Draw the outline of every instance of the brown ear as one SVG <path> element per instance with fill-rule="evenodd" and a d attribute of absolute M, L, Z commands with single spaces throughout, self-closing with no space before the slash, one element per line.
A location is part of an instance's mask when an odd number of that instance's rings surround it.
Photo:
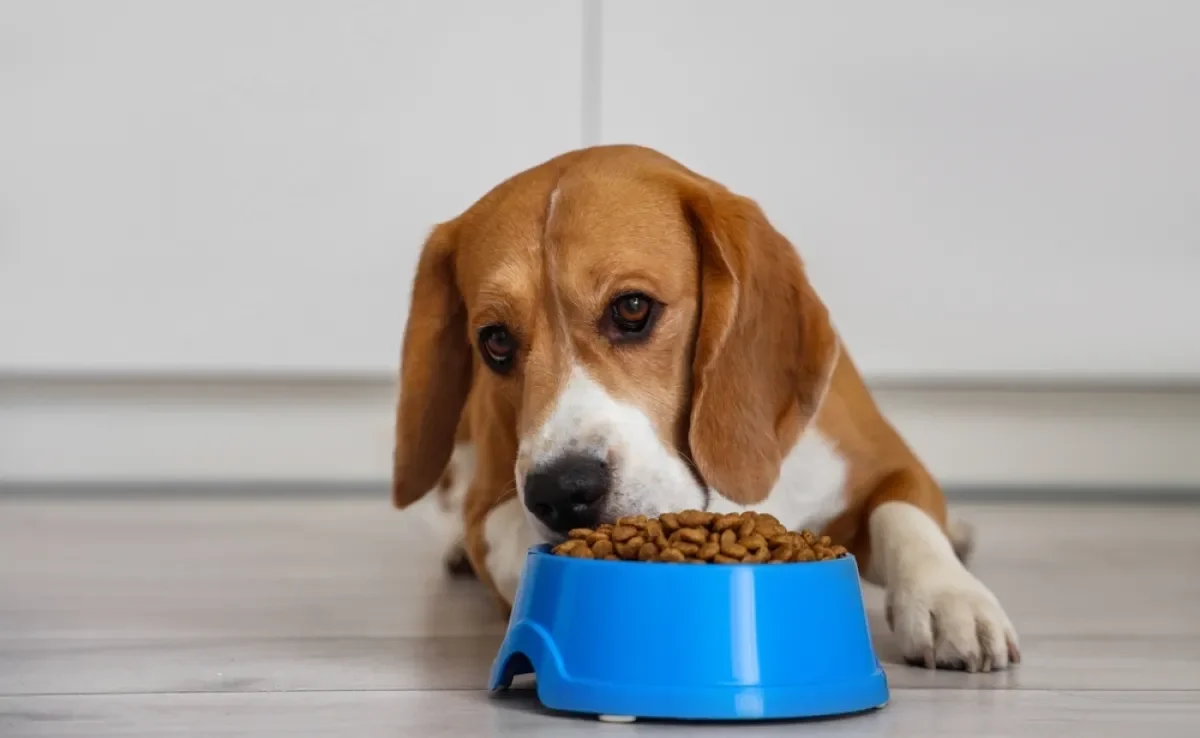
<path fill-rule="evenodd" d="M 454 264 L 455 248 L 454 223 L 447 223 L 436 227 L 425 243 L 415 275 L 402 352 L 393 477 L 393 502 L 402 509 L 418 500 L 436 484 L 452 453 L 456 432 L 471 382 L 471 357 L 466 335 L 466 310 L 456 283 Z"/>
<path fill-rule="evenodd" d="M 694 463 L 707 484 L 729 500 L 745 505 L 763 501 L 779 478 L 781 462 L 798 433 L 811 421 L 828 386 L 839 347 L 825 307 L 808 282 L 795 248 L 769 223 L 757 204 L 712 182 L 690 180 L 683 185 L 684 206 L 696 232 L 700 251 L 701 311 L 693 368 L 694 384 L 689 443 Z"/>

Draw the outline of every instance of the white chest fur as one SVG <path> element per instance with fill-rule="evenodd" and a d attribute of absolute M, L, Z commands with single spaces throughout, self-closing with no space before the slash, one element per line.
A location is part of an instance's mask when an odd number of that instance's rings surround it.
<path fill-rule="evenodd" d="M 847 464 L 834 445 L 816 429 L 809 429 L 798 441 L 783 462 L 779 479 L 766 500 L 753 506 L 741 506 L 726 500 L 714 491 L 709 506 L 710 511 L 725 513 L 749 510 L 773 515 L 788 528 L 794 530 L 805 528 L 817 530 L 845 509 L 845 485 L 847 474 Z"/>

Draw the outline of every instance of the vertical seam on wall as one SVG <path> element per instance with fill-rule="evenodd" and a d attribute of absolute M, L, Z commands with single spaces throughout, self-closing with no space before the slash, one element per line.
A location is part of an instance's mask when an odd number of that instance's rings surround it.
<path fill-rule="evenodd" d="M 602 46 L 603 28 L 602 0 L 582 0 L 582 146 L 595 146 L 601 142 L 602 68 Z"/>

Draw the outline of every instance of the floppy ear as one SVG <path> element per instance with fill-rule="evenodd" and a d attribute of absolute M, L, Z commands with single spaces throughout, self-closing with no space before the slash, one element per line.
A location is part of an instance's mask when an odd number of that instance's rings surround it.
<path fill-rule="evenodd" d="M 747 506 L 764 500 L 778 479 L 781 463 L 790 445 L 814 416 L 828 386 L 839 348 L 826 308 L 808 282 L 795 248 L 771 225 L 757 205 L 713 182 L 688 180 L 683 186 L 684 207 L 696 233 L 700 253 L 701 309 L 693 367 L 694 382 L 689 441 L 692 457 L 705 483 L 730 500 Z"/>
<path fill-rule="evenodd" d="M 471 382 L 471 356 L 466 334 L 466 310 L 456 283 L 454 264 L 455 240 L 453 222 L 435 227 L 424 245 L 415 276 L 402 351 L 393 476 L 393 502 L 402 509 L 418 500 L 435 485 L 451 456 L 457 428 Z"/>

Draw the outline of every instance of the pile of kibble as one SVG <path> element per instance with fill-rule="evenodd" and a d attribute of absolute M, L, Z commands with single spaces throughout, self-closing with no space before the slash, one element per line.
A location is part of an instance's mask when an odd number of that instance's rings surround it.
<path fill-rule="evenodd" d="M 820 561 L 844 557 L 848 553 L 844 547 L 833 544 L 829 536 L 818 536 L 807 530 L 791 532 L 771 515 L 751 512 L 725 514 L 688 510 L 649 518 L 643 515 L 619 518 L 615 524 L 604 524 L 594 529 L 583 528 L 571 530 L 566 541 L 553 548 L 553 553 L 576 558 L 654 562 L 718 563 L 780 563 Z"/>

